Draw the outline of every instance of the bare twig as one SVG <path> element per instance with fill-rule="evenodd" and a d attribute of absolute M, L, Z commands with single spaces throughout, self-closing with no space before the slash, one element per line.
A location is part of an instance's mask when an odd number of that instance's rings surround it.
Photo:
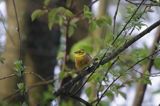
<path fill-rule="evenodd" d="M 33 88 L 45 85 L 53 83 L 55 80 L 56 79 L 52 79 L 50 80 L 39 82 L 29 86 L 26 90 L 26 92 L 29 92 L 29 90 L 33 89 Z"/>
<path fill-rule="evenodd" d="M 24 72 L 24 74 L 32 74 L 43 81 L 45 81 L 45 79 L 41 76 L 38 74 L 34 72 Z M 9 75 L 2 77 L 0 77 L 0 80 L 2 80 L 12 77 L 16 77 L 18 75 L 16 74 L 9 74 Z"/>
<path fill-rule="evenodd" d="M 43 81 L 45 81 L 45 79 L 43 77 L 36 73 L 32 71 L 30 72 L 26 71 L 28 72 L 24 72 L 24 74 L 32 74 Z"/>
<path fill-rule="evenodd" d="M 20 30 L 20 24 L 19 23 L 17 10 L 15 0 L 11 0 L 13 1 L 13 5 L 15 13 L 16 20 L 17 26 L 17 30 L 19 38 L 19 48 L 20 48 L 19 53 L 19 57 L 20 61 L 22 57 L 22 52 L 21 54 L 22 50 L 21 51 L 22 47 L 22 42 L 21 44 L 22 40 Z"/>
<path fill-rule="evenodd" d="M 115 34 L 115 27 L 116 19 L 119 7 L 120 1 L 121 0 L 118 0 L 116 10 L 114 15 L 113 26 L 113 34 Z"/>
<path fill-rule="evenodd" d="M 16 76 L 16 74 L 10 74 L 10 75 L 2 77 L 0 77 L 0 80 L 2 80 L 12 77 Z"/>

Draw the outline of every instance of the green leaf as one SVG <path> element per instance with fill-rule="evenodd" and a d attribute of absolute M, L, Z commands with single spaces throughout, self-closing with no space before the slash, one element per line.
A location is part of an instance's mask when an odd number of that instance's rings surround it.
<path fill-rule="evenodd" d="M 94 31 L 96 29 L 97 25 L 96 21 L 90 21 L 89 26 L 89 31 Z"/>
<path fill-rule="evenodd" d="M 18 60 L 13 64 L 15 65 L 14 70 L 15 68 L 16 74 L 19 78 L 20 77 L 22 76 L 25 69 L 25 65 L 24 67 L 22 60 Z"/>
<path fill-rule="evenodd" d="M 80 49 L 84 49 L 87 53 L 92 53 L 93 49 L 92 44 L 92 40 L 89 36 L 88 38 L 82 40 L 73 45 L 72 50 L 71 48 L 71 53 L 75 53 L 74 52 Z M 70 54 L 72 55 L 74 54 Z"/>
<path fill-rule="evenodd" d="M 97 19 L 96 18 L 96 22 L 99 27 L 104 26 L 108 25 L 107 24 L 111 25 L 112 21 L 111 23 L 111 18 L 109 17 L 103 17 L 105 16 L 101 17 Z"/>
<path fill-rule="evenodd" d="M 92 19 L 93 15 L 93 14 L 88 6 L 85 5 L 83 9 L 83 13 L 85 18 L 90 19 L 88 20 Z"/>
<path fill-rule="evenodd" d="M 60 26 L 64 24 L 67 18 L 69 18 L 73 16 L 73 13 L 69 10 L 63 7 L 57 7 L 59 8 L 55 8 L 49 11 L 48 16 L 48 26 L 50 30 L 51 30 L 54 24 L 59 24 Z"/>
<path fill-rule="evenodd" d="M 152 84 L 150 78 L 149 80 L 149 76 L 145 75 L 143 77 L 139 78 L 139 81 L 144 84 L 150 84 L 151 85 Z"/>
<path fill-rule="evenodd" d="M 24 83 L 18 83 L 17 86 L 19 89 L 23 89 L 24 87 Z"/>
<path fill-rule="evenodd" d="M 23 72 L 25 68 L 22 61 L 23 60 L 19 60 L 14 63 L 15 67 L 16 72 L 17 71 L 19 71 Z"/>
<path fill-rule="evenodd" d="M 74 18 L 70 21 L 69 30 L 69 37 L 71 37 L 74 33 L 77 27 L 77 24 L 76 23 L 80 20 L 78 18 Z"/>
<path fill-rule="evenodd" d="M 21 94 L 24 94 L 25 90 L 25 84 L 23 83 L 18 83 L 17 86 L 20 91 Z"/>
<path fill-rule="evenodd" d="M 52 0 L 44 0 L 44 5 L 47 6 L 48 6 L 51 1 Z"/>
<path fill-rule="evenodd" d="M 55 9 L 51 9 L 53 10 L 49 11 L 48 16 L 48 26 L 50 30 L 51 30 L 53 26 L 59 19 L 57 18 L 59 18 L 57 14 L 57 10 Z"/>
<path fill-rule="evenodd" d="M 91 81 L 96 82 L 98 82 L 102 80 L 103 76 L 101 73 L 97 73 L 93 74 Z"/>
<path fill-rule="evenodd" d="M 43 16 L 45 12 L 43 10 L 39 9 L 38 9 L 34 11 L 31 16 L 32 21 L 33 21 L 38 18 L 42 16 L 42 14 Z"/>
<path fill-rule="evenodd" d="M 65 71 L 61 71 L 59 75 L 60 79 L 62 79 L 66 76 L 66 72 Z"/>
<path fill-rule="evenodd" d="M 118 91 L 118 92 L 126 101 L 127 97 L 126 93 L 122 92 L 123 91 Z"/>
<path fill-rule="evenodd" d="M 92 91 L 92 89 L 93 88 L 89 87 L 85 90 L 85 92 L 87 95 L 91 95 Z"/>
<path fill-rule="evenodd" d="M 160 57 L 156 57 L 158 58 L 155 58 L 154 64 L 155 68 L 160 69 Z"/>
<path fill-rule="evenodd" d="M 112 91 L 107 91 L 107 93 L 105 95 L 111 100 L 113 100 L 114 94 L 113 95 Z"/>

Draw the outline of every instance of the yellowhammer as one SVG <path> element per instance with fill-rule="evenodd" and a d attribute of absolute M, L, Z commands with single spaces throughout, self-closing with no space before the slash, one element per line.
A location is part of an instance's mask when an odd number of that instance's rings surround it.
<path fill-rule="evenodd" d="M 75 66 L 78 71 L 80 71 L 91 63 L 92 59 L 91 56 L 82 49 L 79 50 L 74 52 L 75 62 Z"/>

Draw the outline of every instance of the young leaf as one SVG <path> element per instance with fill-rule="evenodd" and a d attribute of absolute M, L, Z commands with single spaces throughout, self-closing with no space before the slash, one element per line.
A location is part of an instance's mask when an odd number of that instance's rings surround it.
<path fill-rule="evenodd" d="M 32 21 L 33 21 L 43 15 L 44 15 L 45 12 L 43 10 L 39 9 L 38 9 L 34 11 L 31 16 Z"/>
<path fill-rule="evenodd" d="M 44 6 L 48 6 L 51 1 L 52 0 L 44 0 Z"/>

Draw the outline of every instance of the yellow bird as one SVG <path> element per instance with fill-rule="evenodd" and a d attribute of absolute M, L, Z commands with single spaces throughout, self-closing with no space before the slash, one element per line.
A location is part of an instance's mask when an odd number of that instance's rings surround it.
<path fill-rule="evenodd" d="M 91 56 L 82 49 L 79 50 L 74 52 L 75 62 L 75 66 L 78 71 L 81 71 L 82 70 L 92 62 L 92 60 Z"/>

